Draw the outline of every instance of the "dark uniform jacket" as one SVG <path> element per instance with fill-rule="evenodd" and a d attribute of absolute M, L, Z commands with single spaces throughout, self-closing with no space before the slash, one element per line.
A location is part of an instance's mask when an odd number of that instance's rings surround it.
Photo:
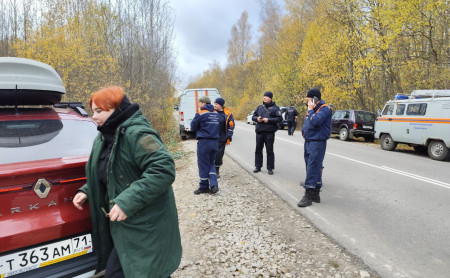
<path fill-rule="evenodd" d="M 330 138 L 331 128 L 331 118 L 332 114 L 331 110 L 327 104 L 322 100 L 320 101 L 313 110 L 309 110 L 305 116 L 304 123 L 302 129 L 302 134 L 306 141 L 313 141 L 326 140 Z"/>
<path fill-rule="evenodd" d="M 257 107 L 257 108 L 253 114 L 252 120 L 256 122 L 255 132 L 273 132 L 277 131 L 277 124 L 282 122 L 282 115 L 281 111 L 278 106 L 276 106 L 275 102 L 271 101 L 271 102 L 267 104 L 263 104 Z M 260 122 L 257 121 L 259 116 L 263 118 L 268 118 L 268 123 Z"/>
<path fill-rule="evenodd" d="M 289 107 L 286 112 L 286 120 L 290 122 L 295 122 L 296 118 L 297 115 L 298 117 L 298 113 L 297 110 L 293 107 Z"/>
<path fill-rule="evenodd" d="M 98 256 L 98 263 L 97 272 L 104 269 L 112 249 L 116 248 L 124 273 L 126 277 L 167 277 L 178 268 L 181 258 L 182 251 L 177 211 L 172 185 L 175 178 L 175 168 L 173 158 L 163 144 L 157 132 L 153 130 L 148 122 L 139 110 L 129 118 L 119 125 L 114 135 L 114 139 L 107 166 L 107 204 L 105 198 L 98 172 L 98 163 L 103 149 L 106 143 L 101 133 L 96 137 L 86 168 L 87 183 L 80 190 L 87 194 L 90 207 L 92 222 L 93 247 Z M 127 220 L 110 222 L 101 209 L 109 211 L 114 205 L 118 205 L 127 216 Z"/>
<path fill-rule="evenodd" d="M 201 111 L 195 115 L 191 122 L 191 131 L 196 132 L 196 139 L 219 139 L 219 117 L 218 113 L 214 110 L 214 106 L 210 104 L 206 104 Z"/>

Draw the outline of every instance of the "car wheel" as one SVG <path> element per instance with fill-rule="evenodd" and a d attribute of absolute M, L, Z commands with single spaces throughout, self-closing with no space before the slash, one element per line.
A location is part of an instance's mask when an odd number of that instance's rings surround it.
<path fill-rule="evenodd" d="M 339 132 L 339 136 L 340 140 L 347 141 L 349 138 L 349 133 L 347 128 L 341 128 Z"/>
<path fill-rule="evenodd" d="M 431 142 L 428 146 L 428 154 L 432 159 L 441 161 L 446 159 L 449 153 L 449 150 L 443 141 L 431 141 Z"/>
<path fill-rule="evenodd" d="M 397 145 L 397 144 L 392 138 L 389 134 L 383 134 L 380 139 L 380 145 L 383 150 L 391 151 L 395 149 Z"/>

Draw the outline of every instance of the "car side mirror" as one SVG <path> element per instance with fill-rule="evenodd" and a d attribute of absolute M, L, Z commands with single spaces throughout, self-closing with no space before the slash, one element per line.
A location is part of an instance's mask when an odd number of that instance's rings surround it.
<path fill-rule="evenodd" d="M 178 105 L 174 105 L 173 109 L 176 111 L 180 110 L 179 109 Z"/>
<path fill-rule="evenodd" d="M 377 109 L 377 117 L 381 116 L 381 110 L 379 109 Z"/>

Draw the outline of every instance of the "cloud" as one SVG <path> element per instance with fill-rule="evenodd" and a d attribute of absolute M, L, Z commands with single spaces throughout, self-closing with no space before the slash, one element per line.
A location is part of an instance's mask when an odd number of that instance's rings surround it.
<path fill-rule="evenodd" d="M 237 23 L 243 11 L 247 11 L 249 15 L 249 22 L 252 26 L 252 32 L 254 37 L 257 33 L 259 22 L 259 17 L 260 7 L 257 0 L 192 0 L 188 1 L 184 0 L 172 0 L 171 4 L 175 15 L 175 25 L 174 29 L 176 38 L 175 47 L 177 52 L 179 73 L 182 82 L 181 86 L 187 86 L 190 79 L 204 72 L 213 61 L 218 61 L 223 68 L 226 64 L 228 44 L 232 26 Z"/>

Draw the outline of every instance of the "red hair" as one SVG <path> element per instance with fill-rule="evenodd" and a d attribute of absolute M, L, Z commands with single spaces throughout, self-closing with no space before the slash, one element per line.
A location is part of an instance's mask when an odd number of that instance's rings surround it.
<path fill-rule="evenodd" d="M 124 92 L 122 87 L 118 86 L 113 86 L 109 87 L 106 87 L 99 90 L 92 94 L 91 97 L 89 104 L 92 109 L 92 103 L 95 102 L 96 106 L 105 111 L 109 111 L 111 109 L 115 109 L 121 102 L 124 96 Z"/>

